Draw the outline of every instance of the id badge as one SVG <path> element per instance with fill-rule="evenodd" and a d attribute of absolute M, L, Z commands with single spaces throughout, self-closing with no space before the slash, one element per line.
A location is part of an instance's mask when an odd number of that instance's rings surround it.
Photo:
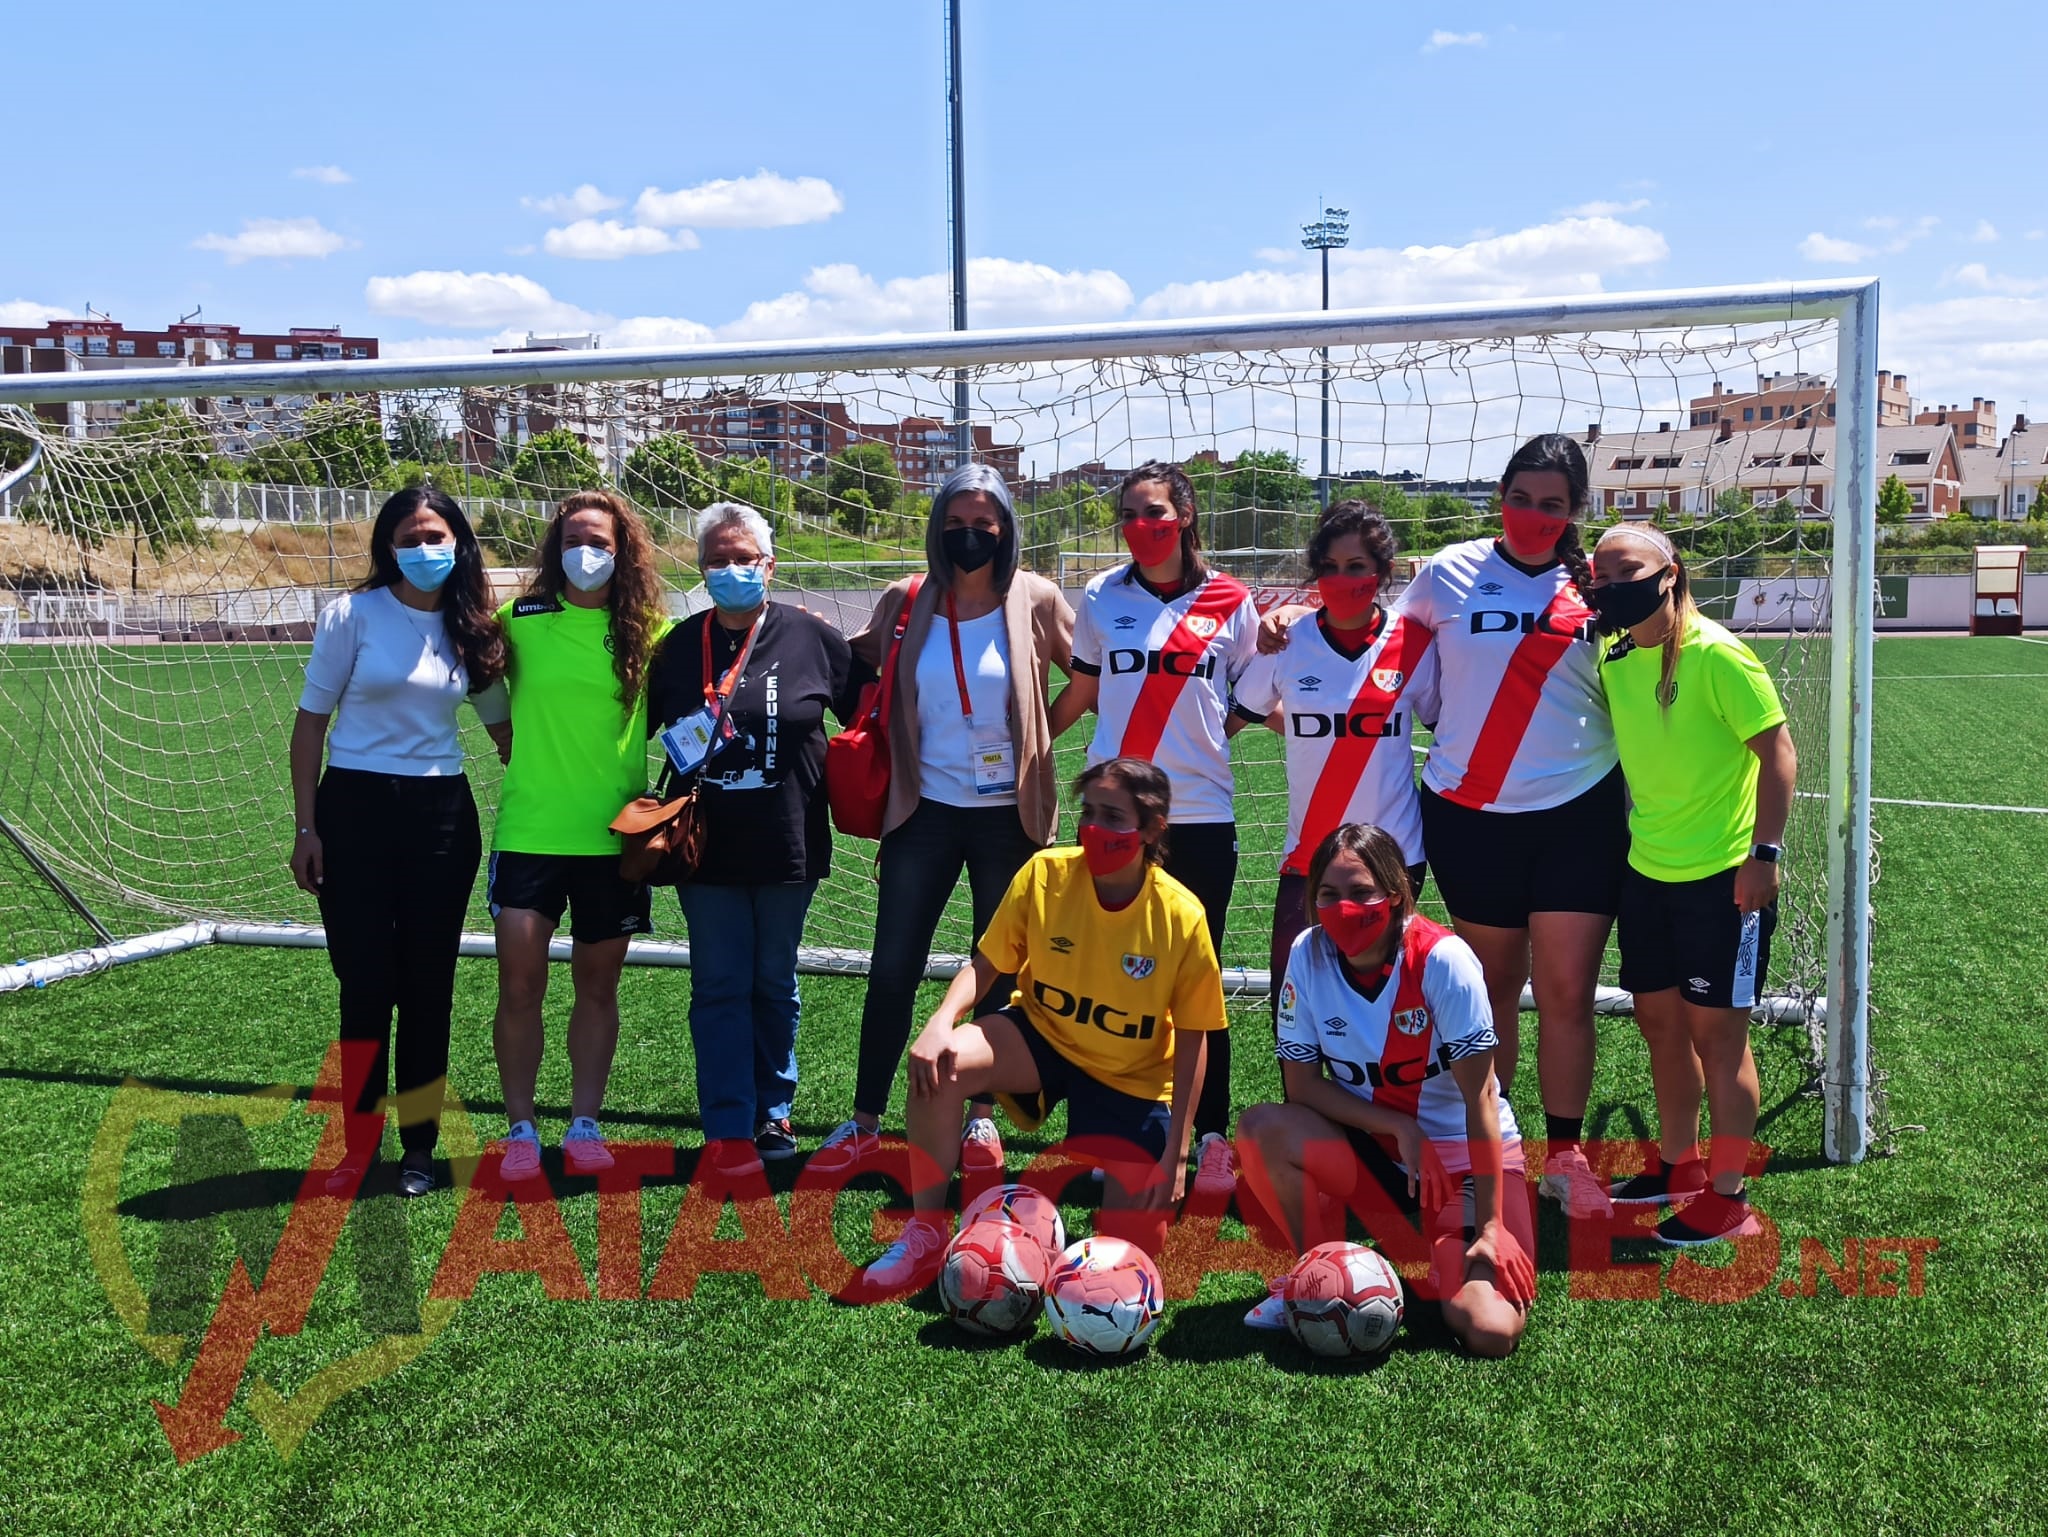
<path fill-rule="evenodd" d="M 706 706 L 663 730 L 659 738 L 670 761 L 679 775 L 687 775 L 694 772 L 735 737 L 736 731 L 728 715 L 715 717 L 710 707 Z"/>
<path fill-rule="evenodd" d="M 1015 794 L 1017 782 L 1014 740 L 1006 728 L 976 728 L 970 721 L 971 777 L 977 796 L 1006 796 Z"/>

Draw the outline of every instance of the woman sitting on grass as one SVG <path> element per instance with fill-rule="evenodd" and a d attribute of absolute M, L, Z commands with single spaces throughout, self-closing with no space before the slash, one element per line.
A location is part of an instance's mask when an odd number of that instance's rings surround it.
<path fill-rule="evenodd" d="M 1201 1092 L 1210 1033 L 1227 1027 L 1220 974 L 1204 910 L 1193 894 L 1161 869 L 1171 801 L 1167 776 L 1149 762 L 1121 757 L 1092 766 L 1077 781 L 1080 847 L 1038 852 L 1019 870 L 968 966 L 960 971 L 909 1054 L 907 1121 L 913 1152 L 911 1191 L 916 1214 L 900 1238 L 869 1267 L 864 1280 L 876 1290 L 896 1291 L 930 1276 L 947 1241 L 940 1213 L 959 1155 L 962 1106 L 977 1093 L 995 1094 L 1018 1125 L 1031 1130 L 1063 1099 L 1069 1106 L 1069 1135 L 1112 1143 L 1085 1150 L 1105 1171 L 1103 1228 L 1155 1250 L 1163 1234 L 1164 1210 L 1183 1195 L 1192 1112 Z M 959 1022 L 1002 972 L 1017 975 L 1014 1003 L 967 1022 Z"/>
<path fill-rule="evenodd" d="M 1348 1202 L 1363 1180 L 1377 1180 L 1398 1210 L 1426 1215 L 1432 1283 L 1449 1329 L 1474 1354 L 1502 1357 L 1516 1349 L 1534 1293 L 1534 1235 L 1518 1129 L 1494 1073 L 1496 1038 L 1483 970 L 1466 942 L 1416 913 L 1401 845 L 1380 828 L 1351 822 L 1327 835 L 1309 863 L 1308 887 L 1316 921 L 1295 939 L 1280 996 L 1278 1053 L 1287 1103 L 1250 1106 L 1240 1117 L 1240 1137 L 1258 1152 L 1244 1161 L 1251 1188 L 1302 1249 L 1312 1245 L 1323 1214 L 1307 1209 L 1307 1190 Z M 1285 1326 L 1279 1280 L 1244 1320 L 1258 1330 Z"/>

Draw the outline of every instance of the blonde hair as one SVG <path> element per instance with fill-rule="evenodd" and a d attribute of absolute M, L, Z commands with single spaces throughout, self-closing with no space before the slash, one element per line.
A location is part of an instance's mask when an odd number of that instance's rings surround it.
<path fill-rule="evenodd" d="M 1674 569 L 1675 575 L 1671 591 L 1673 606 L 1673 622 L 1663 641 L 1660 680 L 1656 695 L 1661 710 L 1667 711 L 1675 700 L 1675 676 L 1686 630 L 1698 611 L 1690 592 L 1689 575 L 1682 557 L 1667 534 L 1653 525 L 1645 523 L 1619 523 L 1602 532 L 1595 549 L 1626 539 L 1633 539 L 1649 547 Z"/>

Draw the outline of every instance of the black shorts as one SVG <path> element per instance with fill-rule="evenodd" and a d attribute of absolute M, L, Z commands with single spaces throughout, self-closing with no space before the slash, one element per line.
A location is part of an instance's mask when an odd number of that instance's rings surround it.
<path fill-rule="evenodd" d="M 1203 906 L 1213 946 L 1220 961 L 1223 951 L 1223 938 L 1238 865 L 1237 827 L 1234 822 L 1218 823 L 1170 823 L 1167 833 L 1166 854 L 1160 867 L 1187 888 Z"/>
<path fill-rule="evenodd" d="M 493 919 L 504 909 L 538 910 L 558 926 L 566 908 L 571 911 L 571 939 L 580 944 L 593 944 L 652 931 L 650 889 L 620 878 L 618 855 L 562 855 L 503 851 L 490 854 L 487 878 L 487 898 Z"/>
<path fill-rule="evenodd" d="M 1020 1006 L 1012 1006 L 994 1011 L 1016 1027 L 1031 1054 L 1041 1084 L 1037 1095 L 998 1095 L 1007 1113 L 1026 1130 L 1035 1129 L 1062 1100 L 1068 1104 L 1068 1136 L 1113 1138 L 1136 1147 L 1155 1163 L 1164 1156 L 1171 1127 L 1171 1106 L 1166 1102 L 1144 1099 L 1105 1085 L 1061 1055 L 1042 1035 Z"/>
<path fill-rule="evenodd" d="M 1591 789 L 1559 806 L 1528 812 L 1478 811 L 1454 803 L 1423 785 L 1420 796 L 1425 845 L 1436 884 L 1453 919 L 1507 929 L 1527 928 L 1531 912 L 1588 912 L 1612 917 L 1619 911 L 1621 883 L 1629 845 L 1623 775 L 1618 767 Z"/>
<path fill-rule="evenodd" d="M 1759 1001 L 1768 969 L 1771 942 L 1778 920 L 1777 904 L 1747 916 L 1738 911 L 1733 896 L 1737 867 L 1699 880 L 1663 883 L 1630 868 L 1626 872 L 1618 935 L 1621 988 L 1632 993 L 1649 993 L 1677 987 L 1688 1002 L 1711 1008 L 1749 1008 Z"/>

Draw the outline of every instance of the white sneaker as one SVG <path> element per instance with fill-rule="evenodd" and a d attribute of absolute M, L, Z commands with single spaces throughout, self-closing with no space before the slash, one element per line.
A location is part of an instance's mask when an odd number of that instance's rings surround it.
<path fill-rule="evenodd" d="M 976 1116 L 967 1121 L 962 1137 L 961 1164 L 963 1175 L 1001 1170 L 1004 1166 L 1004 1147 L 998 1130 L 991 1118 Z"/>
<path fill-rule="evenodd" d="M 1249 1310 L 1244 1318 L 1244 1324 L 1253 1330 L 1276 1331 L 1285 1329 L 1285 1304 L 1282 1295 L 1286 1279 L 1284 1275 L 1270 1279 L 1268 1286 L 1268 1296 Z"/>
<path fill-rule="evenodd" d="M 520 1182 L 541 1177 L 541 1147 L 537 1133 L 531 1122 L 522 1121 L 514 1126 L 506 1139 L 493 1145 L 494 1149 L 501 1152 L 501 1176 L 508 1181 Z"/>
<path fill-rule="evenodd" d="M 833 1174 L 860 1167 L 877 1154 L 880 1146 L 880 1132 L 863 1127 L 857 1120 L 848 1119 L 831 1132 L 807 1161 L 807 1168 L 822 1174 Z"/>
<path fill-rule="evenodd" d="M 1594 1173 L 1582 1150 L 1575 1146 L 1569 1146 L 1547 1159 L 1538 1186 L 1539 1196 L 1557 1202 L 1570 1218 L 1610 1218 L 1613 1213 L 1613 1203 L 1606 1188 Z"/>
<path fill-rule="evenodd" d="M 934 1255 L 946 1249 L 947 1237 L 939 1223 L 931 1218 L 920 1216 L 912 1219 L 899 1239 L 888 1247 L 862 1274 L 866 1286 L 879 1291 L 900 1291 L 919 1278 Z"/>
<path fill-rule="evenodd" d="M 1212 1198 L 1220 1196 L 1226 1199 L 1234 1192 L 1236 1184 L 1236 1163 L 1233 1148 L 1228 1138 L 1219 1133 L 1207 1133 L 1198 1140 L 1195 1151 L 1196 1170 L 1192 1193 Z"/>
<path fill-rule="evenodd" d="M 590 1117 L 576 1117 L 562 1138 L 561 1148 L 565 1170 L 570 1175 L 586 1176 L 612 1169 L 616 1161 L 606 1146 L 597 1121 Z"/>

